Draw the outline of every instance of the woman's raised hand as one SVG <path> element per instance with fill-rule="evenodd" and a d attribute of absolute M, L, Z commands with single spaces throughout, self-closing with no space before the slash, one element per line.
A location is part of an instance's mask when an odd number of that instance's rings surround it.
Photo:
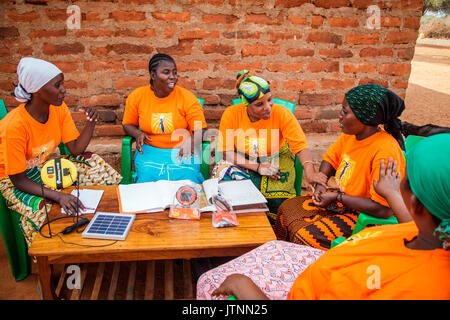
<path fill-rule="evenodd" d="M 383 158 L 381 161 L 380 167 L 379 180 L 374 179 L 373 184 L 375 191 L 380 195 L 385 198 L 390 194 L 395 192 L 399 192 L 401 177 L 400 172 L 397 172 L 397 161 L 393 161 L 393 158 L 389 158 L 388 163 L 386 168 L 385 164 L 385 160 Z"/>
<path fill-rule="evenodd" d="M 85 109 L 84 110 L 85 115 L 86 113 L 86 117 L 87 121 L 92 122 L 95 124 L 96 121 L 97 123 L 99 116 L 99 114 L 96 108 L 89 107 Z"/>
<path fill-rule="evenodd" d="M 142 155 L 143 153 L 142 148 L 142 144 L 143 146 L 145 140 L 152 141 L 150 137 L 145 133 L 141 131 L 140 131 L 139 135 L 136 138 L 136 148 Z"/>

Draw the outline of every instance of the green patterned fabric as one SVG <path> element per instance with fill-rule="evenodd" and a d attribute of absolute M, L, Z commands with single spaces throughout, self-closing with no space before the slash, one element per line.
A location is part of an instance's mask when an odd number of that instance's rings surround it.
<path fill-rule="evenodd" d="M 350 107 L 357 118 L 364 124 L 369 125 L 372 120 L 376 117 L 378 109 L 384 98 L 387 92 L 387 89 L 381 86 L 374 84 L 368 84 L 356 87 L 347 92 L 345 96 Z"/>
<path fill-rule="evenodd" d="M 268 92 L 270 92 L 270 88 L 268 82 L 262 78 L 252 74 L 249 70 L 243 70 L 238 73 L 237 78 L 236 86 L 239 95 L 243 104 L 246 106 L 261 98 Z"/>

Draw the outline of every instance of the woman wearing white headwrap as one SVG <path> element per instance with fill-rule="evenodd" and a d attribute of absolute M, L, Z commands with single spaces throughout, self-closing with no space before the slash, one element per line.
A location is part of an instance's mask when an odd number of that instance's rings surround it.
<path fill-rule="evenodd" d="M 9 113 L 0 122 L 0 190 L 9 208 L 18 212 L 22 215 L 21 224 L 29 246 L 36 232 L 43 223 L 45 219 L 44 199 L 40 197 L 43 193 L 40 175 L 40 169 L 49 156 L 57 147 L 61 141 L 66 145 L 71 154 L 68 158 L 75 162 L 80 176 L 80 184 L 118 184 L 122 177 L 101 158 L 97 154 L 84 153 L 94 132 L 95 124 L 98 119 L 98 111 L 94 108 L 89 108 L 85 110 L 87 121 L 81 133 L 78 132 L 64 99 L 66 91 L 64 87 L 64 76 L 61 70 L 54 65 L 43 60 L 32 58 L 22 58 L 17 68 L 18 84 L 14 92 L 17 100 L 23 103 Z M 77 206 L 84 208 L 83 204 L 75 197 L 46 187 L 44 194 L 46 199 L 59 203 L 66 212 L 75 213 Z M 48 211 L 51 205 L 46 203 Z"/>

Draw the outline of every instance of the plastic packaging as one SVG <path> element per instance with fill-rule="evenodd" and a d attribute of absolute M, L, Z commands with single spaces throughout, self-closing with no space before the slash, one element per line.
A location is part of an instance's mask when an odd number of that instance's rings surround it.
<path fill-rule="evenodd" d="M 212 199 L 212 201 L 216 208 L 212 215 L 212 225 L 217 228 L 237 226 L 239 223 L 236 215 L 233 211 L 232 207 L 229 202 L 223 196 L 219 195 L 215 195 Z"/>
<path fill-rule="evenodd" d="M 169 212 L 169 217 L 177 219 L 198 220 L 200 219 L 200 207 L 199 209 L 200 200 L 199 200 L 201 189 L 197 184 L 191 183 L 193 184 L 187 184 L 180 187 L 175 194 Z"/>

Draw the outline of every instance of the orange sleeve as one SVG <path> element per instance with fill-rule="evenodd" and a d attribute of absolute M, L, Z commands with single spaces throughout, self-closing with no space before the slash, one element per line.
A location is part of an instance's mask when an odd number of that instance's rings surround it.
<path fill-rule="evenodd" d="M 289 144 L 289 146 L 293 154 L 295 155 L 304 149 L 308 148 L 306 137 L 298 121 L 292 113 L 286 108 L 281 106 L 280 110 L 282 110 L 281 120 L 280 127 L 283 136 Z"/>
<path fill-rule="evenodd" d="M 190 131 L 198 130 L 207 127 L 206 122 L 204 114 L 203 109 L 198 99 L 190 92 L 186 90 L 184 93 L 184 102 L 185 100 L 184 107 L 185 117 L 189 127 Z"/>
<path fill-rule="evenodd" d="M 139 126 L 139 112 L 138 114 L 139 101 L 138 92 L 135 90 L 127 97 L 126 102 L 124 113 L 122 121 L 122 125 L 131 124 L 137 126 Z"/>
<path fill-rule="evenodd" d="M 337 141 L 334 142 L 328 149 L 325 154 L 323 158 L 324 161 L 326 161 L 332 165 L 332 166 L 335 170 L 339 167 L 341 160 L 342 151 L 342 147 L 343 143 L 342 142 L 344 138 L 343 134 L 341 134 Z"/>
<path fill-rule="evenodd" d="M 379 180 L 379 175 L 380 171 L 381 161 L 383 158 L 385 161 L 385 166 L 387 166 L 388 161 L 391 156 L 395 162 L 397 160 L 397 172 L 400 171 L 402 177 L 404 177 L 406 162 L 402 152 L 396 141 L 391 140 L 387 142 L 383 142 L 383 144 L 379 146 L 379 150 L 376 154 L 373 161 L 370 175 L 370 195 L 372 200 L 386 207 L 389 207 L 389 205 L 385 199 L 378 194 L 376 192 L 373 186 L 373 180 L 375 179 Z"/>
<path fill-rule="evenodd" d="M 219 133 L 217 150 L 220 152 L 231 151 L 235 151 L 234 140 L 234 135 L 227 137 L 227 130 L 229 133 L 234 132 L 234 125 L 233 121 L 234 115 L 231 109 L 226 109 L 223 113 L 221 119 L 219 129 Z"/>
<path fill-rule="evenodd" d="M 80 134 L 74 123 L 71 113 L 66 104 L 65 104 L 60 107 L 62 112 L 61 126 L 62 130 L 61 135 L 62 142 L 65 143 L 72 141 L 78 138 Z"/>
<path fill-rule="evenodd" d="M 287 300 L 312 300 L 317 299 L 317 295 L 315 291 L 315 285 L 321 282 L 321 279 L 313 279 L 313 271 L 314 263 L 309 266 L 298 276 L 290 290 L 287 297 Z"/>
<path fill-rule="evenodd" d="M 27 141 L 26 137 L 20 127 L 13 126 L 11 122 L 6 131 L 6 133 L 2 141 L 3 146 L 4 144 L 5 173 L 8 175 L 12 175 L 21 173 L 26 171 L 26 155 Z"/>

